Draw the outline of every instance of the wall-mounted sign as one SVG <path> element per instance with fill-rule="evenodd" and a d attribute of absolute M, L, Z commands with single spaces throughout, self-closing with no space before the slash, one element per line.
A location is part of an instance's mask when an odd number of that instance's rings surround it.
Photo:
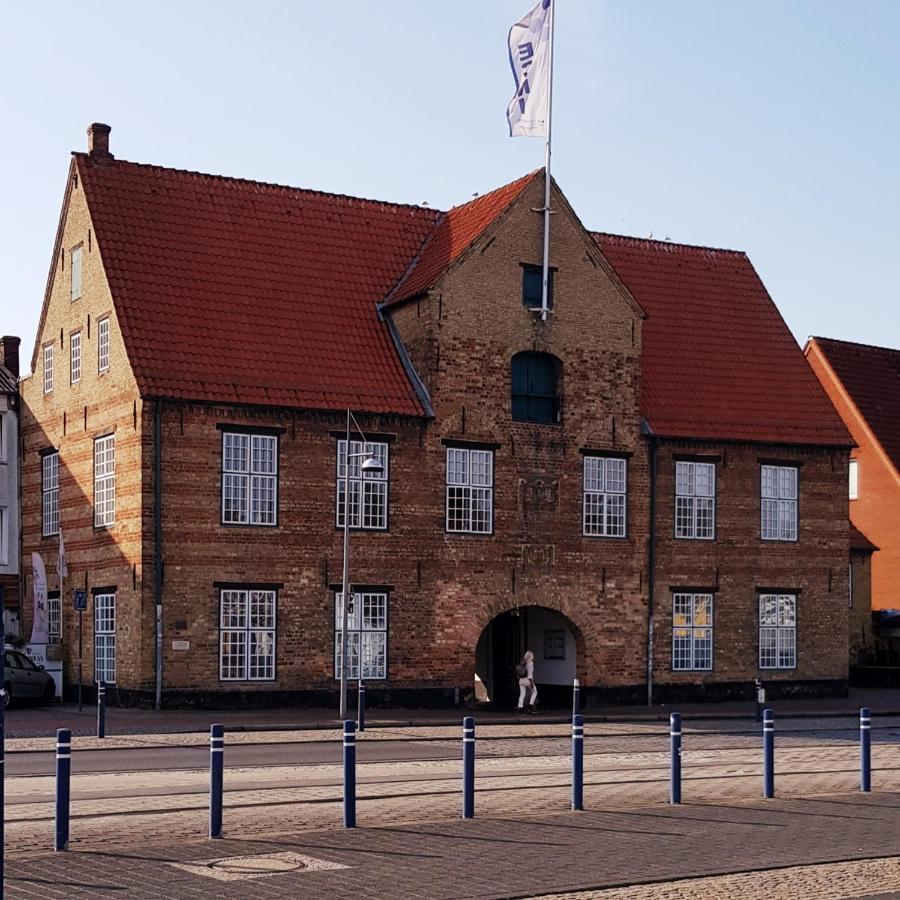
<path fill-rule="evenodd" d="M 172 640 L 172 650 L 177 651 L 188 651 L 190 648 L 190 641 L 186 640 Z"/>
<path fill-rule="evenodd" d="M 76 611 L 83 611 L 87 609 L 87 590 L 77 589 L 73 593 L 73 606 Z"/>

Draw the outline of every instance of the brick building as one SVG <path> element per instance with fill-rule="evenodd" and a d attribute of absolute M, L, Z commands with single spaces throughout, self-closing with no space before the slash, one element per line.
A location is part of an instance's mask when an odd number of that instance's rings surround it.
<path fill-rule="evenodd" d="M 19 499 L 19 416 L 18 387 L 20 338 L 12 336 L 5 336 L 0 339 L 0 608 L 3 612 L 3 632 L 17 632 L 20 606 Z"/>
<path fill-rule="evenodd" d="M 900 350 L 816 337 L 807 342 L 804 353 L 849 431 L 856 445 L 851 454 L 849 483 L 850 517 L 853 524 L 879 548 L 872 560 L 872 609 L 900 609 L 900 383 Z"/>
<path fill-rule="evenodd" d="M 333 702 L 338 668 L 346 409 L 350 407 L 383 471 L 364 474 L 352 455 L 349 513 L 352 527 L 350 677 L 362 672 L 374 697 L 386 702 L 453 703 L 473 696 L 506 701 L 513 665 L 527 645 L 537 653 L 537 679 L 546 701 L 563 696 L 577 674 L 588 702 L 685 696 L 746 696 L 756 676 L 779 692 L 841 693 L 847 687 L 847 434 L 744 253 L 587 232 L 557 186 L 552 191 L 552 309 L 545 322 L 533 309 L 540 296 L 542 173 L 538 172 L 446 212 L 123 162 L 110 154 L 108 126 L 92 125 L 87 153 L 73 154 L 30 378 L 24 382 L 23 539 L 26 552 L 56 553 L 55 501 L 65 528 L 70 580 L 92 594 L 85 639 L 87 677 L 114 681 L 122 701 L 159 694 L 165 702 Z M 75 617 L 63 603 L 61 626 L 68 679 L 74 678 Z"/>

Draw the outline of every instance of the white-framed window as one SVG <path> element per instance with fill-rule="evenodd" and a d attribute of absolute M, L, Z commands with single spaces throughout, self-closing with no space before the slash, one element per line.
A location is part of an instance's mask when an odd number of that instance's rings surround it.
<path fill-rule="evenodd" d="M 459 447 L 447 447 L 446 452 L 446 532 L 490 534 L 493 528 L 493 451 Z"/>
<path fill-rule="evenodd" d="M 81 377 L 81 331 L 70 334 L 70 383 L 74 384 L 79 382 Z"/>
<path fill-rule="evenodd" d="M 594 456 L 585 455 L 583 462 L 583 534 L 591 536 L 622 537 L 626 536 L 626 460 L 622 458 Z"/>
<path fill-rule="evenodd" d="M 59 592 L 48 593 L 47 601 L 48 619 L 48 636 L 50 644 L 59 644 L 61 641 L 61 604 Z"/>
<path fill-rule="evenodd" d="M 673 670 L 711 670 L 713 657 L 713 593 L 677 592 L 673 594 L 673 605 L 672 666 Z"/>
<path fill-rule="evenodd" d="M 54 348 L 53 344 L 48 344 L 43 347 L 43 393 L 47 394 L 53 391 L 54 383 Z"/>
<path fill-rule="evenodd" d="M 8 523 L 8 517 L 7 508 L 0 506 L 0 564 L 4 565 L 8 564 L 8 537 L 7 533 Z"/>
<path fill-rule="evenodd" d="M 59 530 L 59 455 L 58 451 L 47 453 L 42 457 L 42 535 L 46 537 L 58 534 Z"/>
<path fill-rule="evenodd" d="M 676 461 L 675 531 L 676 538 L 713 540 L 715 536 L 715 463 L 684 461 Z"/>
<path fill-rule="evenodd" d="M 796 594 L 764 593 L 759 595 L 759 668 L 764 669 L 791 669 L 797 666 L 796 649 Z"/>
<path fill-rule="evenodd" d="M 116 681 L 116 596 L 115 592 L 95 594 L 94 599 L 95 645 L 94 649 L 95 661 L 95 681 L 113 685 Z"/>
<path fill-rule="evenodd" d="M 275 679 L 276 641 L 276 591 L 272 589 L 237 588 L 220 590 L 220 681 L 270 681 Z"/>
<path fill-rule="evenodd" d="M 74 248 L 71 252 L 71 301 L 79 299 L 82 293 L 82 246 Z"/>
<path fill-rule="evenodd" d="M 389 459 L 388 444 L 383 442 L 366 442 L 350 440 L 350 527 L 357 529 L 386 530 L 388 526 L 388 515 Z M 339 440 L 337 447 L 336 506 L 336 527 L 344 527 L 344 499 L 347 453 L 347 440 Z M 360 466 L 367 456 L 376 459 L 382 467 L 382 472 L 363 471 Z"/>
<path fill-rule="evenodd" d="M 859 494 L 858 493 L 858 460 L 852 459 L 849 462 L 848 474 L 849 482 L 849 499 L 854 500 L 858 499 Z"/>
<path fill-rule="evenodd" d="M 94 440 L 94 523 L 95 527 L 112 526 L 115 522 L 115 435 L 108 435 Z"/>
<path fill-rule="evenodd" d="M 278 436 L 271 435 L 224 431 L 222 437 L 222 523 L 261 526 L 277 526 L 278 486 Z"/>
<path fill-rule="evenodd" d="M 110 366 L 109 351 L 109 343 L 110 333 L 109 329 L 110 323 L 109 316 L 99 319 L 97 323 L 98 333 L 98 371 L 103 372 L 108 371 Z"/>
<path fill-rule="evenodd" d="M 362 661 L 362 679 L 367 680 L 386 680 L 388 670 L 387 659 L 388 595 L 385 591 L 372 591 L 362 587 L 353 592 L 348 610 L 348 658 L 347 679 L 358 680 L 360 676 L 360 657 Z M 341 592 L 334 592 L 335 621 L 335 679 L 341 679 L 342 619 Z"/>
<path fill-rule="evenodd" d="M 763 540 L 797 541 L 798 520 L 797 499 L 798 471 L 797 466 L 762 465 L 761 470 L 761 536 Z"/>
<path fill-rule="evenodd" d="M 5 462 L 7 458 L 7 454 L 6 439 L 7 435 L 6 420 L 7 413 L 0 411 L 0 462 Z"/>

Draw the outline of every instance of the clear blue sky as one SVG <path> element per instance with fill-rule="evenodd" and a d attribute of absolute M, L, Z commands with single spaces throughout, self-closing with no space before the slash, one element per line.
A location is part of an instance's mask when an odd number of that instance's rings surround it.
<path fill-rule="evenodd" d="M 532 5 L 532 0 L 346 0 L 254 3 L 213 0 L 70 4 L 47 2 L 5 4 L 0 49 L 5 133 L 2 140 L 3 207 L 0 261 L 6 278 L 0 332 L 20 334 L 29 360 L 47 274 L 70 150 L 85 148 L 85 127 L 94 120 L 112 124 L 111 148 L 119 158 L 384 199 L 449 207 L 542 165 L 542 140 L 508 137 L 504 111 L 514 89 L 505 46 L 508 27 Z M 558 0 L 554 108 L 554 175 L 588 228 L 747 250 L 798 341 L 815 334 L 900 347 L 900 1 L 854 3 L 832 0 L 680 0 Z"/>

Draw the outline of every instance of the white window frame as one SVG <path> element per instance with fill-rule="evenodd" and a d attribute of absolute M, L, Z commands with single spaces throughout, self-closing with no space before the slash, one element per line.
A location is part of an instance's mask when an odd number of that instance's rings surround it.
<path fill-rule="evenodd" d="M 222 525 L 243 525 L 257 527 L 276 527 L 278 523 L 279 499 L 279 462 L 280 442 L 278 436 L 260 432 L 228 430 L 222 430 L 222 462 L 220 520 Z"/>
<path fill-rule="evenodd" d="M 690 461 L 681 461 L 675 462 L 675 504 L 674 517 L 675 537 L 680 539 L 715 540 L 716 528 L 716 466 L 714 462 Z"/>
<path fill-rule="evenodd" d="M 761 466 L 760 475 L 761 511 L 760 532 L 762 540 L 779 541 L 798 541 L 798 516 L 799 468 L 795 465 L 781 465 L 767 464 Z"/>
<path fill-rule="evenodd" d="M 54 592 L 47 595 L 47 601 L 48 643 L 57 645 L 61 643 L 61 601 L 59 592 Z"/>
<path fill-rule="evenodd" d="M 364 444 L 360 441 L 350 440 L 350 529 L 388 531 L 389 519 L 389 445 L 385 442 L 372 441 Z M 336 492 L 335 515 L 336 528 L 344 528 L 344 508 L 345 468 L 347 452 L 347 439 L 339 439 L 337 443 L 336 460 Z M 382 466 L 382 472 L 362 471 L 361 464 L 366 457 L 374 457 Z"/>
<path fill-rule="evenodd" d="M 353 591 L 348 616 L 348 658 L 347 679 L 359 680 L 360 645 L 362 644 L 363 680 L 387 681 L 389 668 L 388 655 L 389 595 L 387 591 L 375 590 L 360 586 Z M 339 681 L 341 676 L 342 624 L 342 592 L 336 591 L 334 595 L 335 622 L 334 629 L 334 678 Z"/>
<path fill-rule="evenodd" d="M 48 394 L 52 392 L 54 387 L 54 345 L 50 343 L 43 346 L 43 393 Z"/>
<path fill-rule="evenodd" d="M 710 592 L 677 591 L 672 594 L 672 671 L 711 671 L 713 667 L 714 645 L 714 594 Z"/>
<path fill-rule="evenodd" d="M 115 684 L 117 675 L 116 656 L 116 592 L 105 592 L 94 594 L 94 676 L 96 683 L 102 681 L 106 684 Z"/>
<path fill-rule="evenodd" d="M 796 633 L 797 629 L 797 593 L 766 592 L 759 594 L 759 669 L 797 669 Z"/>
<path fill-rule="evenodd" d="M 109 352 L 110 348 L 110 316 L 100 318 L 97 322 L 98 336 L 98 372 L 105 372 L 109 370 L 110 366 Z"/>
<path fill-rule="evenodd" d="M 77 331 L 70 335 L 70 383 L 75 384 L 81 381 L 81 332 Z"/>
<path fill-rule="evenodd" d="M 41 459 L 42 472 L 41 476 L 42 506 L 42 536 L 47 537 L 59 534 L 59 451 L 53 451 L 43 455 Z"/>
<path fill-rule="evenodd" d="M 448 446 L 446 452 L 445 528 L 447 533 L 489 535 L 493 533 L 494 453 L 491 449 Z M 456 515 L 450 516 L 456 510 Z"/>
<path fill-rule="evenodd" d="M 622 457 L 608 457 L 587 454 L 583 460 L 583 504 L 582 517 L 583 535 L 594 537 L 608 537 L 625 538 L 627 531 L 627 460 Z"/>
<path fill-rule="evenodd" d="M 8 515 L 6 507 L 0 507 L 0 565 L 8 565 Z"/>
<path fill-rule="evenodd" d="M 857 459 L 850 459 L 848 469 L 848 483 L 849 500 L 855 500 L 859 498 L 859 467 Z"/>
<path fill-rule="evenodd" d="M 219 604 L 219 681 L 276 681 L 277 638 L 277 591 L 273 588 L 236 587 L 220 589 Z"/>
<path fill-rule="evenodd" d="M 6 462 L 7 458 L 7 413 L 0 410 L 0 462 Z"/>
<path fill-rule="evenodd" d="M 80 245 L 72 249 L 71 254 L 70 277 L 70 298 L 72 302 L 78 299 L 82 296 L 83 254 L 83 249 Z"/>
<path fill-rule="evenodd" d="M 115 490 L 116 486 L 115 441 L 115 435 L 111 434 L 94 439 L 94 527 L 109 527 L 115 524 L 116 502 Z"/>

